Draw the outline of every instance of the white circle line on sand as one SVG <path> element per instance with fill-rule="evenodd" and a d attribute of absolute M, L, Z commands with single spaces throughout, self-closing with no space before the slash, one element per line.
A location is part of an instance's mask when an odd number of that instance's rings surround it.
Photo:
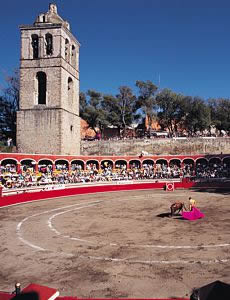
<path fill-rule="evenodd" d="M 98 203 L 89 205 L 86 206 L 82 206 L 75 209 L 69 210 L 52 215 L 48 220 L 48 225 L 51 230 L 55 232 L 58 236 L 62 236 L 63 238 L 67 238 L 71 240 L 82 242 L 95 245 L 95 244 L 100 245 L 104 245 L 124 247 L 135 248 L 149 248 L 170 249 L 195 249 L 210 248 L 229 247 L 230 245 L 229 243 L 222 244 L 206 245 L 193 245 L 195 246 L 187 245 L 180 246 L 168 245 L 153 245 L 137 244 L 133 245 L 129 244 L 122 244 L 112 243 L 100 242 L 96 243 L 89 240 L 82 239 L 79 237 L 72 237 L 65 235 L 63 235 L 53 226 L 52 221 L 54 218 L 58 216 L 66 213 L 71 212 L 74 210 L 78 210 L 92 206 L 94 206 L 98 204 Z M 118 200 L 121 201 L 123 200 Z M 103 202 L 105 201 L 100 201 Z"/>
<path fill-rule="evenodd" d="M 58 235 L 63 237 L 78 241 L 92 244 L 96 244 L 94 243 L 84 239 L 76 238 L 72 238 L 69 236 L 64 236 L 57 230 L 56 229 L 52 224 L 52 219 L 53 219 L 57 216 L 61 215 L 65 213 L 70 212 L 77 210 L 79 210 L 83 208 L 91 207 L 96 205 L 99 203 L 93 203 L 95 204 L 91 204 L 75 208 L 76 209 L 73 209 L 62 212 L 57 213 L 53 215 L 48 219 L 47 223 L 49 228 Z"/>
<path fill-rule="evenodd" d="M 208 264 L 225 263 L 229 262 L 229 259 L 225 259 L 203 260 L 150 260 L 132 260 L 128 258 L 121 259 L 117 258 L 94 256 L 88 256 L 80 255 L 79 258 L 98 260 L 104 261 L 119 262 L 123 262 L 135 264 L 151 264 L 149 265 L 156 264 L 198 264 L 196 263 L 203 264 Z M 77 209 L 85 208 L 85 205 L 83 207 L 81 206 L 83 203 L 79 204 L 76 204 L 50 210 L 39 213 L 29 216 L 25 218 L 20 222 L 18 223 L 17 228 L 17 234 L 19 239 L 24 243 L 29 246 L 38 251 L 43 251 L 54 252 L 59 255 L 63 256 L 68 256 L 72 257 L 76 255 L 75 254 L 63 252 L 58 252 L 43 248 L 33 244 L 22 237 L 21 228 L 24 222 L 33 217 L 59 210 L 68 208 L 70 207 L 79 206 L 79 208 Z M 93 202 L 85 203 L 85 204 L 89 204 L 96 205 L 101 202 L 105 202 L 103 201 L 97 201 Z M 169 246 L 172 247 L 179 247 L 177 246 Z M 110 245 L 114 245 L 115 244 L 110 243 Z M 230 245 L 228 244 L 221 244 L 224 245 Z M 214 245 L 207 245 L 210 246 L 216 246 Z M 196 246 L 200 248 L 202 246 Z M 187 246 L 190 247 L 195 247 L 193 246 Z M 67 237 L 69 236 L 65 236 L 63 237 Z M 158 246 L 162 247 L 161 245 Z"/>
<path fill-rule="evenodd" d="M 225 263 L 229 262 L 230 260 L 228 259 L 224 259 L 204 260 L 160 260 L 145 260 L 147 261 L 141 260 L 131 260 L 127 258 L 122 259 L 116 258 L 103 257 L 87 256 L 81 256 L 79 257 L 86 258 L 96 260 L 108 261 L 119 262 L 127 262 L 131 264 L 149 264 L 147 265 L 156 264 L 199 264 L 197 263 L 206 264 Z"/>
<path fill-rule="evenodd" d="M 79 204 L 75 204 L 66 206 L 60 208 L 56 208 L 51 210 L 43 211 L 44 212 L 34 214 L 25 218 L 20 222 L 17 225 L 16 229 L 16 233 L 18 237 L 18 239 L 22 241 L 25 244 L 36 250 L 41 251 L 50 251 L 47 249 L 45 249 L 32 243 L 27 240 L 23 238 L 23 235 L 21 231 L 22 227 L 23 224 L 30 219 L 34 217 L 36 217 L 45 214 L 55 211 L 57 211 L 59 210 L 82 205 L 82 203 L 77 203 Z M 102 201 L 95 201 L 94 202 L 90 202 L 87 204 L 99 203 Z"/>

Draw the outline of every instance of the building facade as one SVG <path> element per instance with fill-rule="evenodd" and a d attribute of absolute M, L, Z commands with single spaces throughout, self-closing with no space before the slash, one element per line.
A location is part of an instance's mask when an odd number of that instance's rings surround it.
<path fill-rule="evenodd" d="M 80 129 L 79 106 L 79 50 L 80 44 L 70 31 L 70 26 L 68 22 L 63 20 L 57 13 L 57 6 L 54 4 L 50 4 L 48 12 L 39 15 L 33 25 L 20 25 L 21 35 L 20 83 L 20 106 L 17 115 L 17 143 L 18 151 L 22 153 L 37 153 L 63 155 L 80 155 Z"/>

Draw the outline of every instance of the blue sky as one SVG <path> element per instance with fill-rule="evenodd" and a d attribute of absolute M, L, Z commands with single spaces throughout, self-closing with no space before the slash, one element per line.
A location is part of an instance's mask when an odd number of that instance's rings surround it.
<path fill-rule="evenodd" d="M 161 88 L 169 88 L 176 92 L 193 96 L 200 96 L 206 99 L 210 97 L 230 97 L 230 5 L 230 0 L 76 0 L 57 0 L 58 12 L 62 17 L 70 22 L 72 31 L 82 45 L 80 51 L 80 88 L 82 92 L 91 88 L 104 93 L 116 94 L 120 85 L 127 85 L 135 89 L 135 80 L 152 80 L 157 86 L 160 77 Z M 11 73 L 14 68 L 19 66 L 20 37 L 18 25 L 23 24 L 32 24 L 39 13 L 46 12 L 50 1 L 44 0 L 14 0 L 12 1 L 2 1 L 0 11 L 1 28 L 0 33 L 0 81 L 2 85 L 4 74 Z"/>

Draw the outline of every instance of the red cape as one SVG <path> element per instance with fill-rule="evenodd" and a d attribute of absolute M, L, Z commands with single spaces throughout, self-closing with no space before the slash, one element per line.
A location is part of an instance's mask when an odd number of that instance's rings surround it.
<path fill-rule="evenodd" d="M 195 207 L 193 207 L 192 211 L 188 212 L 182 212 L 182 216 L 184 219 L 191 220 L 196 220 L 202 218 L 204 218 L 204 214 L 201 212 Z"/>

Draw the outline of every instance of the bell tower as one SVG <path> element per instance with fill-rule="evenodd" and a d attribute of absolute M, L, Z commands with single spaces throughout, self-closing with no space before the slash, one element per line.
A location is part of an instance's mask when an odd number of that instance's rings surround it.
<path fill-rule="evenodd" d="M 19 152 L 28 153 L 60 154 L 65 155 L 80 155 L 80 129 L 79 106 L 79 50 L 80 44 L 70 31 L 70 26 L 68 22 L 63 20 L 57 13 L 57 6 L 54 4 L 49 4 L 49 11 L 38 16 L 33 25 L 24 25 L 20 26 L 21 36 L 20 80 L 20 101 L 19 110 L 17 113 L 17 145 Z"/>

